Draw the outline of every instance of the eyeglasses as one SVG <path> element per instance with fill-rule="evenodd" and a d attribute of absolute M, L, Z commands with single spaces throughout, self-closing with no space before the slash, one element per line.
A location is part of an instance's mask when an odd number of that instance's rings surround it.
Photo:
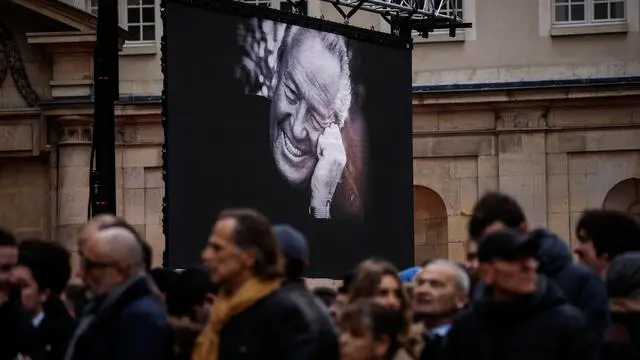
<path fill-rule="evenodd" d="M 86 270 L 99 269 L 103 269 L 111 267 L 113 267 L 117 264 L 114 262 L 104 262 L 94 261 L 87 258 L 83 255 L 81 253 L 81 266 Z"/>

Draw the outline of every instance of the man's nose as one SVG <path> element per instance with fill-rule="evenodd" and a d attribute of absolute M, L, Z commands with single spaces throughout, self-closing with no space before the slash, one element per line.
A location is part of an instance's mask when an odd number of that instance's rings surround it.
<path fill-rule="evenodd" d="M 307 135 L 307 127 L 306 129 L 307 123 L 306 118 L 307 108 L 305 104 L 301 103 L 298 107 L 296 112 L 295 112 L 293 117 L 291 126 L 293 135 L 296 139 L 304 139 Z"/>

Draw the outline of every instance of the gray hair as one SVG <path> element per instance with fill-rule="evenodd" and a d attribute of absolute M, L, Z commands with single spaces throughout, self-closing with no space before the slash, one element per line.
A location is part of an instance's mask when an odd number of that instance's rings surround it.
<path fill-rule="evenodd" d="M 458 264 L 450 260 L 446 259 L 436 259 L 429 262 L 425 267 L 426 268 L 430 266 L 441 266 L 446 267 L 454 271 L 456 275 L 456 284 L 459 290 L 468 293 L 470 292 L 470 284 L 471 282 L 468 274 L 464 268 Z"/>

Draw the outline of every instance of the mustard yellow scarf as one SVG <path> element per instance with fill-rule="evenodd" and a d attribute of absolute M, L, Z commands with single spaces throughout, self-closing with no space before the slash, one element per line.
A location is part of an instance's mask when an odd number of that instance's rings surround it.
<path fill-rule="evenodd" d="M 264 281 L 256 279 L 251 279 L 243 285 L 230 297 L 220 296 L 216 298 L 209 320 L 207 324 L 197 339 L 195 345 L 192 355 L 192 360 L 219 360 L 219 352 L 220 332 L 226 323 L 234 316 L 240 313 L 266 296 L 277 289 L 280 285 L 280 281 Z"/>

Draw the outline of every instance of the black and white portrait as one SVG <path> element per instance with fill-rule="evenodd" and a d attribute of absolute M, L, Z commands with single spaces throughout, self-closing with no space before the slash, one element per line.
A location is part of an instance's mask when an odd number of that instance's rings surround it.
<path fill-rule="evenodd" d="M 210 234 L 212 221 L 226 208 L 253 208 L 265 214 L 273 224 L 284 223 L 294 226 L 308 237 L 311 251 L 307 276 L 335 278 L 365 257 L 381 255 L 399 264 L 410 264 L 413 260 L 412 190 L 411 51 L 404 42 L 373 31 L 258 7 L 240 2 L 168 0 L 163 52 L 165 75 L 164 131 L 166 136 L 164 156 L 166 200 L 164 223 L 168 236 L 167 254 L 170 265 L 185 267 L 200 263 L 199 254 Z"/>
<path fill-rule="evenodd" d="M 317 219 L 325 219 L 361 216 L 365 174 L 365 123 L 360 115 L 358 104 L 364 94 L 363 88 L 355 85 L 351 75 L 352 56 L 349 40 L 339 35 L 266 20 L 252 19 L 238 25 L 238 43 L 242 49 L 242 57 L 236 69 L 236 77 L 241 83 L 247 95 L 262 96 L 270 100 L 268 113 L 270 149 L 273 161 L 280 175 L 291 187 L 307 192 L 309 215 Z"/>

